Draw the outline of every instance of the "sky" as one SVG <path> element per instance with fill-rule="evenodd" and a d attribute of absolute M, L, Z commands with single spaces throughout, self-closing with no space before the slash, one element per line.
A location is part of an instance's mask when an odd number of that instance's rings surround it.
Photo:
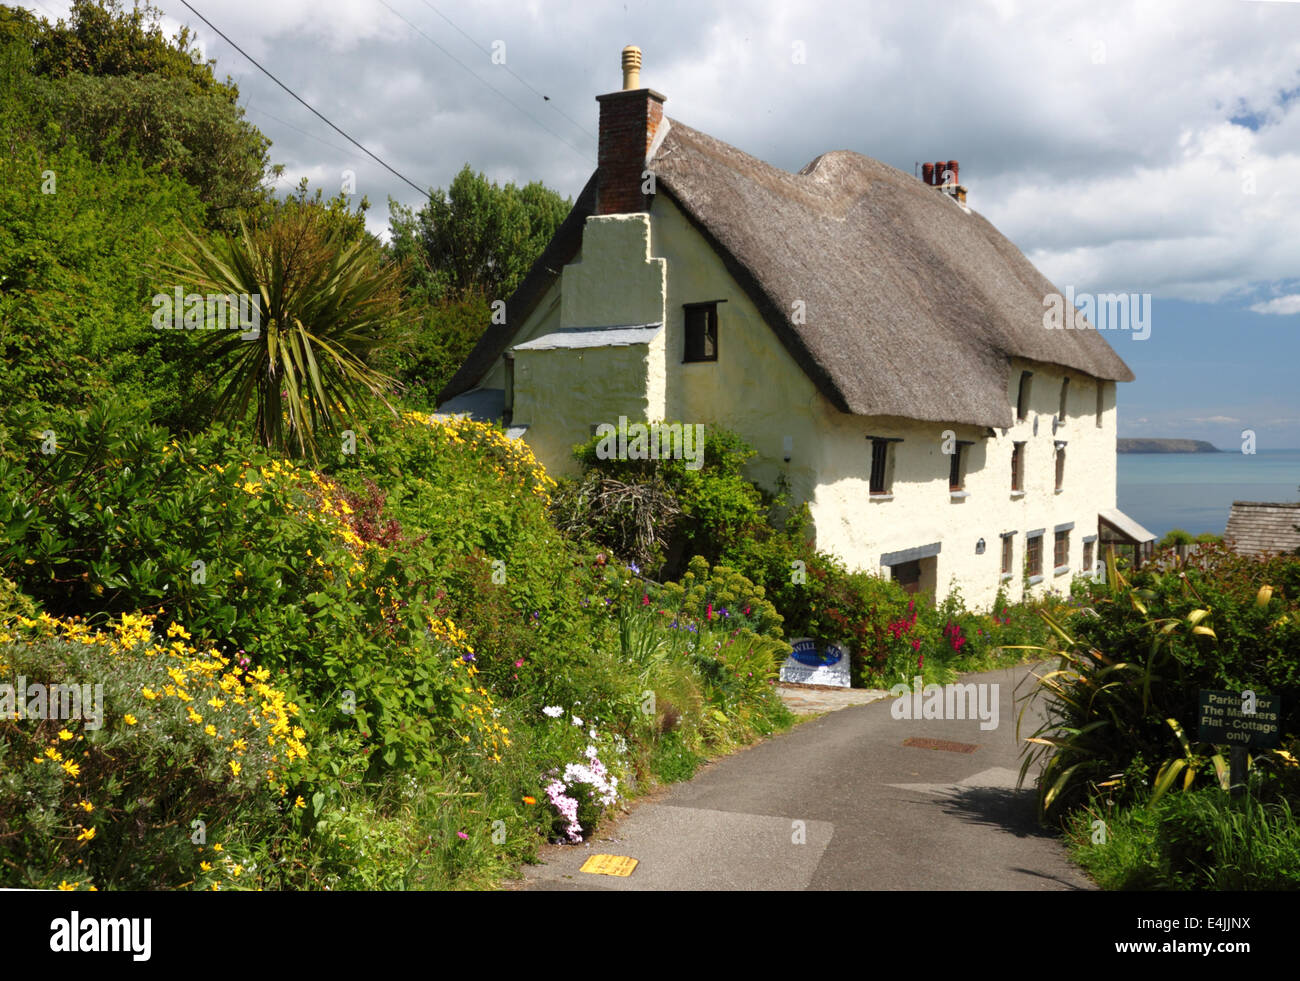
<path fill-rule="evenodd" d="M 642 83 L 667 95 L 666 113 L 777 166 L 794 172 L 821 153 L 848 148 L 912 173 L 921 160 L 958 159 L 970 206 L 990 220 L 1060 289 L 1083 294 L 1120 293 L 1148 298 L 1149 326 L 1112 324 L 1106 337 L 1137 376 L 1119 390 L 1119 435 L 1201 438 L 1237 450 L 1250 429 L 1259 451 L 1300 445 L 1300 0 L 890 0 L 886 2 L 738 2 L 734 0 L 546 0 L 189 0 L 194 8 L 313 107 L 419 188 L 446 187 L 465 163 L 496 181 L 540 181 L 574 198 L 595 167 L 598 94 L 621 89 L 620 50 L 629 43 L 643 50 Z M 237 84 L 249 119 L 272 140 L 271 160 L 286 167 L 278 186 L 287 193 L 304 176 L 330 197 L 352 171 L 357 193 L 369 199 L 368 226 L 385 236 L 391 201 L 419 208 L 422 194 L 358 150 L 270 80 L 177 0 L 155 0 L 170 33 L 184 23 L 196 30 L 200 51 Z M 68 12 L 63 0 L 21 3 L 52 20 Z"/>

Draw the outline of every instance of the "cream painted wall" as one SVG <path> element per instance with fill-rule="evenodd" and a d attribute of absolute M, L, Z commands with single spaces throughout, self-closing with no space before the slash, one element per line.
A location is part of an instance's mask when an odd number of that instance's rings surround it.
<path fill-rule="evenodd" d="M 1007 369 L 1007 401 L 1014 407 L 1022 368 L 1034 371 L 1027 419 L 1004 431 L 893 418 L 863 418 L 839 412 L 814 387 L 700 234 L 665 196 L 657 197 L 650 214 L 589 218 L 580 261 L 565 267 L 561 283 L 540 304 L 516 340 L 518 344 L 562 326 L 605 326 L 663 319 L 665 326 L 650 344 L 634 348 L 520 352 L 516 364 L 516 422 L 531 424 L 526 438 L 544 464 L 557 473 L 571 472 L 570 448 L 600 422 L 616 422 L 619 414 L 726 427 L 739 433 L 758 450 L 750 475 L 770 488 L 784 472 L 796 500 L 809 501 L 819 548 L 838 554 L 851 566 L 889 574 L 880 564 L 882 554 L 941 542 L 932 570 L 939 601 L 956 584 L 968 606 L 988 607 L 1002 584 L 1000 533 L 1014 531 L 1013 569 L 1005 584 L 1012 599 L 1021 598 L 1027 531 L 1043 528 L 1044 570 L 1031 592 L 1066 588 L 1082 561 L 1083 537 L 1097 534 L 1097 513 L 1116 505 L 1115 384 L 1104 382 L 1101 426 L 1095 423 L 1097 380 L 1053 366 L 1011 359 Z M 718 362 L 684 364 L 684 303 L 719 300 Z M 871 453 L 867 435 L 902 437 L 891 449 L 891 496 L 874 499 L 868 492 Z M 965 498 L 953 499 L 948 487 L 949 457 L 942 452 L 945 429 L 965 441 Z M 1068 571 L 1057 576 L 1053 567 L 1054 528 L 1071 521 Z M 1009 488 L 1012 443 L 1026 443 L 1024 494 L 1014 496 Z M 1056 494 L 1054 445 L 1056 439 L 1067 441 L 1064 489 Z M 1064 375 L 1071 376 L 1065 423 L 1052 434 Z M 791 439 L 791 461 L 783 462 L 785 437 Z M 976 542 L 983 538 L 986 550 L 976 555 Z"/>
<path fill-rule="evenodd" d="M 1081 572 L 1083 537 L 1097 535 L 1097 512 L 1116 506 L 1114 383 L 1105 383 L 1102 427 L 1095 423 L 1096 380 L 1062 368 L 1013 360 L 1008 373 L 1008 399 L 1014 404 L 1022 367 L 1035 371 L 1026 420 L 1003 432 L 974 427 L 844 416 L 828 421 L 826 451 L 822 456 L 822 481 L 810 507 L 818 530 L 818 545 L 841 556 L 851 567 L 876 568 L 881 554 L 942 542 L 935 564 L 939 600 L 956 584 L 968 605 L 988 607 L 1001 585 L 1001 534 L 1014 531 L 1013 573 L 1005 582 L 1010 599 L 1022 597 L 1027 532 L 1043 529 L 1043 576 L 1029 592 L 1066 591 L 1073 576 Z M 893 474 L 890 497 L 874 498 L 869 494 L 869 435 L 902 437 L 903 442 L 892 444 Z M 964 450 L 964 497 L 954 497 L 947 486 L 950 458 L 942 452 L 945 430 L 975 443 Z M 1071 522 L 1067 571 L 1057 575 L 1053 565 L 1055 527 Z M 1017 440 L 1025 443 L 1023 495 L 1011 492 L 1011 449 Z M 1060 381 L 1067 373 L 1071 378 L 1065 423 L 1053 436 L 1052 421 L 1059 405 Z M 1066 440 L 1066 466 L 1061 493 L 1055 491 L 1055 440 Z M 986 550 L 977 555 L 976 544 L 982 537 Z"/>
<path fill-rule="evenodd" d="M 591 427 L 602 422 L 617 424 L 620 413 L 632 420 L 648 418 L 650 409 L 646 395 L 653 345 L 635 344 L 617 347 L 521 351 L 516 354 L 514 423 L 529 426 L 525 439 L 537 457 L 552 475 L 572 474 L 578 469 L 572 458 L 572 447 L 590 438 Z"/>

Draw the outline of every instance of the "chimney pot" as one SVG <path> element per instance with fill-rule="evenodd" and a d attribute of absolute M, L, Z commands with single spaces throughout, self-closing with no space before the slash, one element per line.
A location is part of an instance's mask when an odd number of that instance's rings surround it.
<path fill-rule="evenodd" d="M 595 97 L 600 105 L 599 123 L 597 193 L 597 214 L 639 213 L 647 210 L 647 195 L 643 188 L 647 157 L 663 118 L 664 95 L 654 90 L 640 87 L 641 50 L 635 46 L 626 46 L 622 53 L 624 89 Z"/>
<path fill-rule="evenodd" d="M 959 184 L 959 162 L 956 160 L 949 160 L 947 163 L 947 168 L 952 174 L 952 184 Z"/>
<path fill-rule="evenodd" d="M 934 185 L 934 164 L 927 162 L 921 165 L 923 183 L 930 185 Z"/>
<path fill-rule="evenodd" d="M 640 89 L 640 71 L 642 60 L 641 48 L 633 45 L 628 45 L 622 51 L 623 91 Z"/>
<path fill-rule="evenodd" d="M 942 186 L 944 182 L 945 161 L 940 160 L 934 163 L 934 182 L 935 186 Z"/>

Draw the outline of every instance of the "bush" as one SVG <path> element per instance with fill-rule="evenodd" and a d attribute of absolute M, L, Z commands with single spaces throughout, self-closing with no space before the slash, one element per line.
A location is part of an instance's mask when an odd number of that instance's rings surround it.
<path fill-rule="evenodd" d="M 280 689 L 269 684 L 269 671 L 251 669 L 193 644 L 184 628 L 174 623 L 164 637 L 151 634 L 152 618 L 126 615 L 100 633 L 81 623 L 19 617 L 0 625 L 0 678 L 5 686 L 60 685 L 102 686 L 93 712 L 83 703 L 80 718 L 56 718 L 52 703 L 43 718 L 11 718 L 7 704 L 0 718 L 0 837 L 10 871 L 6 884 L 30 887 L 169 888 L 237 879 L 248 865 L 252 843 L 284 823 L 294 800 L 287 798 L 289 769 L 307 754 L 297 705 Z"/>
<path fill-rule="evenodd" d="M 1282 696 L 1281 732 L 1284 740 L 1300 731 L 1300 659 L 1300 605 L 1265 584 L 1250 592 L 1259 571 L 1251 561 L 1210 554 L 1200 563 L 1173 571 L 1145 570 L 1128 583 L 1110 561 L 1107 585 L 1093 584 L 1091 614 L 1074 618 L 1071 635 L 1050 615 L 1043 616 L 1063 640 L 1059 670 L 1041 678 L 1038 693 L 1047 696 L 1047 720 L 1031 738 L 1021 777 L 1038 758 L 1046 759 L 1039 781 L 1039 806 L 1044 815 L 1078 808 L 1098 786 L 1121 805 L 1144 799 L 1153 767 L 1157 796 L 1175 783 L 1190 787 L 1198 775 L 1212 775 L 1213 747 L 1196 745 L 1198 689 L 1252 690 Z"/>

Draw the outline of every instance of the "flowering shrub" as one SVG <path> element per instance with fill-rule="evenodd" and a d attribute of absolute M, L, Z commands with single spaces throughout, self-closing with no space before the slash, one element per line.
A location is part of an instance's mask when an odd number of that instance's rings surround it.
<path fill-rule="evenodd" d="M 283 689 L 269 684 L 269 674 L 193 644 L 186 630 L 174 622 L 164 635 L 155 634 L 153 617 L 126 614 L 102 630 L 45 616 L 12 618 L 0 625 L 0 684 L 71 684 L 103 686 L 98 719 L 82 705 L 82 718 L 0 718 L 0 838 L 8 861 L 1 881 L 9 886 L 151 888 L 218 884 L 227 873 L 237 879 L 246 869 L 223 843 L 227 833 L 276 823 L 294 804 L 288 799 L 289 769 L 307 756 L 305 730 L 296 723 L 300 710 Z"/>

